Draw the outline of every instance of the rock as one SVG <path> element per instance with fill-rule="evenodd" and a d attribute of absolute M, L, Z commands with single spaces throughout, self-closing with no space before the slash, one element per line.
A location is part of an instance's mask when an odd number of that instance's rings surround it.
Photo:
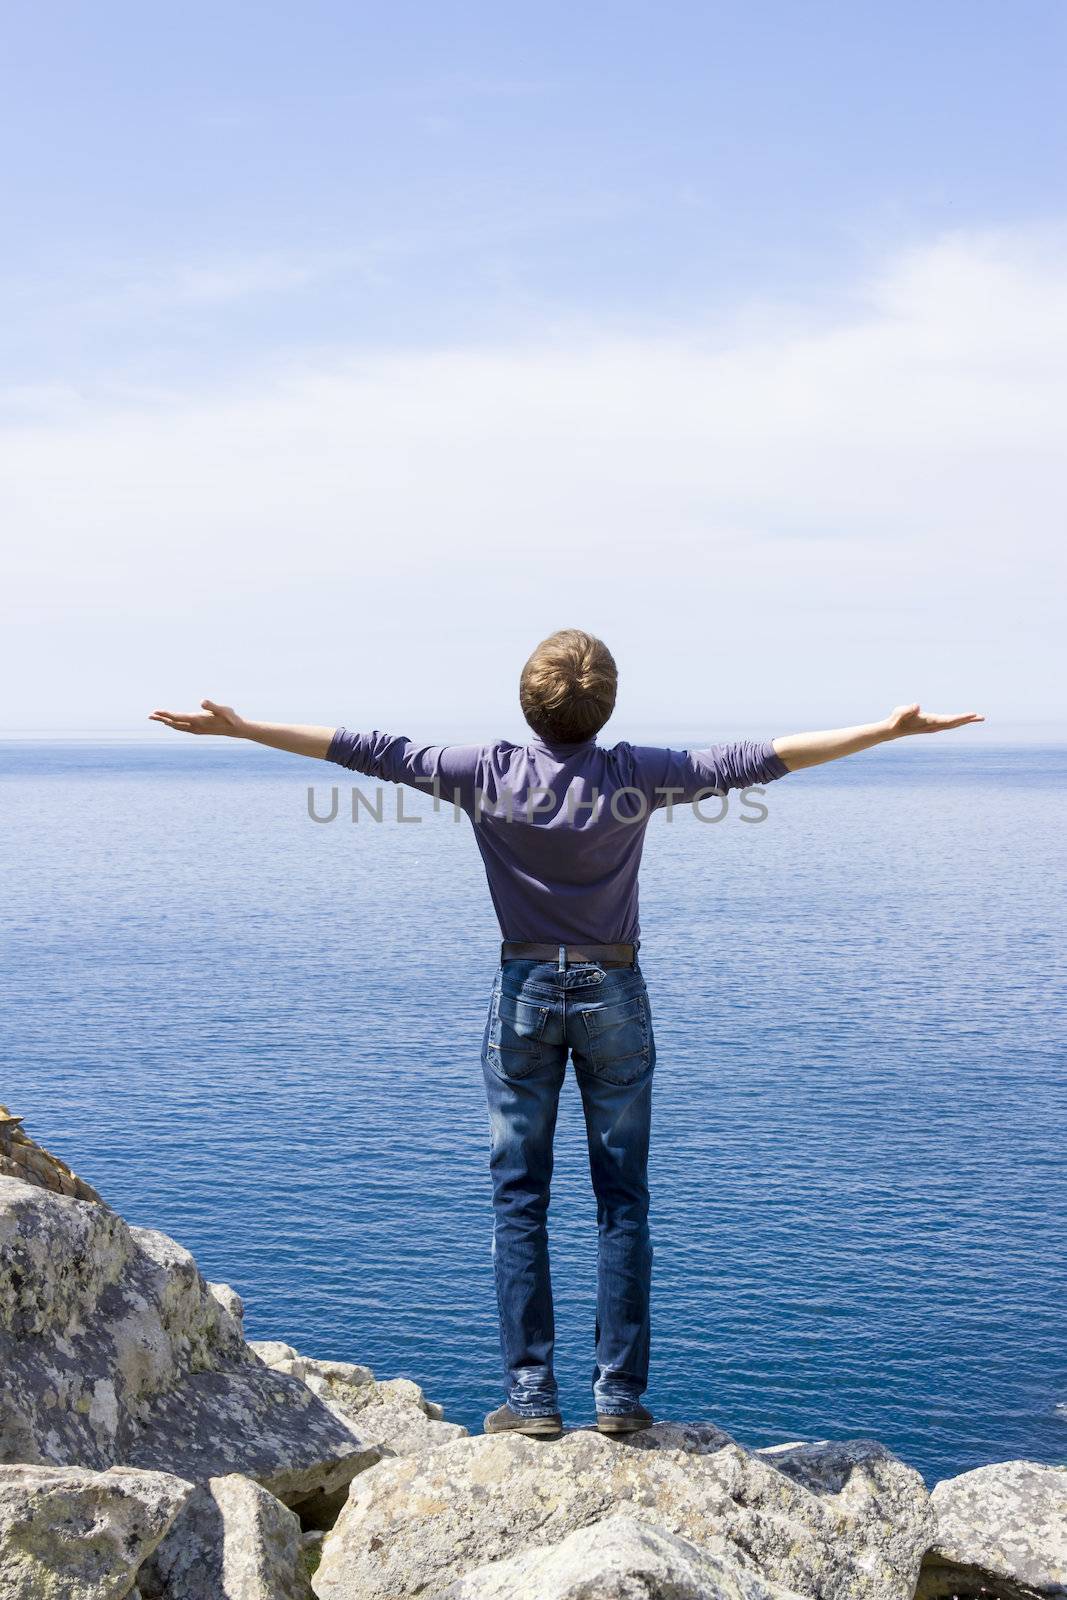
<path fill-rule="evenodd" d="M 0 1177 L 0 1460 L 102 1469 L 121 1464 L 163 1471 L 200 1482 L 237 1471 L 253 1478 L 291 1505 L 321 1493 L 338 1494 L 356 1472 L 380 1459 L 382 1453 L 295 1377 L 266 1367 L 246 1345 L 230 1298 L 209 1289 L 190 1254 L 162 1233 L 130 1227 L 110 1208 Z"/>
<path fill-rule="evenodd" d="M 352 1477 L 380 1459 L 383 1452 L 348 1429 L 297 1380 L 263 1368 L 197 1373 L 155 1402 L 152 1419 L 130 1451 L 130 1460 L 146 1465 L 169 1460 L 182 1475 L 201 1481 L 235 1471 L 253 1478 L 287 1505 L 300 1509 L 321 1494 L 342 1495 Z"/>
<path fill-rule="evenodd" d="M 576 1530 L 559 1544 L 540 1548 L 482 1567 L 437 1592 L 433 1600 L 797 1600 L 793 1594 L 661 1528 L 628 1515 L 618 1515 Z"/>
<path fill-rule="evenodd" d="M 881 1445 L 872 1441 L 795 1443 L 753 1452 L 762 1460 L 818 1496 L 833 1497 L 844 1511 L 854 1506 L 858 1516 L 864 1516 L 872 1484 L 877 1484 L 878 1515 L 885 1522 L 884 1543 L 893 1563 L 906 1563 L 912 1545 L 915 1505 L 915 1477 L 909 1468 L 904 1473 L 892 1469 L 891 1463 L 901 1464 Z M 903 1542 L 897 1543 L 891 1529 L 900 1526 Z M 931 1525 L 929 1511 L 923 1521 L 928 1531 Z"/>
<path fill-rule="evenodd" d="M 481 1568 L 563 1540 L 576 1530 L 619 1513 L 654 1522 L 660 1534 L 681 1537 L 750 1577 L 769 1575 L 785 1589 L 819 1600 L 911 1600 L 922 1554 L 929 1545 L 933 1526 L 922 1478 L 881 1446 L 865 1440 L 845 1445 L 793 1447 L 807 1453 L 784 1470 L 710 1426 L 660 1424 L 620 1444 L 589 1430 L 577 1430 L 550 1444 L 508 1434 L 455 1440 L 422 1455 L 386 1460 L 354 1482 L 334 1530 L 326 1538 L 313 1588 L 321 1600 L 400 1600 L 436 1592 Z"/>
<path fill-rule="evenodd" d="M 355 1431 L 368 1447 L 376 1448 L 382 1456 L 416 1453 L 466 1435 L 465 1427 L 440 1421 L 441 1409 L 427 1401 L 420 1386 L 405 1378 L 378 1382 L 369 1368 L 357 1364 L 299 1356 L 290 1346 L 269 1342 L 252 1348 L 265 1349 L 272 1359 L 272 1370 L 297 1375 L 326 1406 Z M 333 1525 L 348 1496 L 348 1481 L 332 1489 L 326 1487 L 301 1502 L 298 1513 L 305 1528 L 326 1530 Z"/>
<path fill-rule="evenodd" d="M 291 1346 L 280 1341 L 248 1341 L 249 1347 L 264 1364 L 275 1369 L 292 1372 L 294 1364 L 300 1361 L 297 1351 Z M 303 1372 L 298 1372 L 294 1374 L 301 1377 Z"/>
<path fill-rule="evenodd" d="M 419 1454 L 467 1435 L 467 1429 L 460 1425 L 440 1420 L 418 1407 L 396 1403 L 387 1395 L 377 1403 L 367 1406 L 360 1412 L 357 1425 L 362 1438 L 395 1455 Z M 328 1401 L 339 1414 L 347 1415 L 344 1407 Z"/>
<path fill-rule="evenodd" d="M 999 1600 L 1032 1600 L 1067 1596 L 1067 1468 L 1013 1461 L 983 1467 L 937 1484 L 930 1497 L 936 1532 L 919 1580 L 918 1600 L 938 1600 L 958 1593 L 995 1596 Z"/>
<path fill-rule="evenodd" d="M 374 1398 L 375 1375 L 370 1368 L 359 1364 L 302 1357 L 316 1392 L 333 1394 L 339 1401 L 343 1401 L 352 1409 L 357 1409 Z M 413 1383 L 411 1387 L 421 1398 L 421 1389 Z"/>
<path fill-rule="evenodd" d="M 395 1455 L 414 1454 L 467 1435 L 467 1428 L 441 1420 L 442 1408 L 427 1401 L 418 1383 L 403 1378 L 377 1381 L 369 1368 L 344 1363 L 319 1361 L 301 1357 L 305 1383 L 333 1410 L 356 1428 L 362 1438 Z"/>
<path fill-rule="evenodd" d="M 229 1316 L 239 1334 L 243 1337 L 243 1326 L 244 1306 L 240 1295 L 227 1284 L 208 1282 L 206 1286 L 208 1290 L 220 1306 Z"/>
<path fill-rule="evenodd" d="M 151 1555 L 192 1495 L 194 1486 L 168 1474 L 113 1468 L 105 1472 L 35 1465 L 0 1465 L 0 1594 L 10 1600 L 127 1600 L 142 1562 Z"/>
<path fill-rule="evenodd" d="M 245 1476 L 235 1474 L 214 1478 L 198 1487 L 154 1554 L 137 1575 L 143 1600 L 312 1600 L 303 1554 L 298 1517 L 262 1487 Z"/>
<path fill-rule="evenodd" d="M 0 1176 L 13 1177 L 48 1190 L 103 1205 L 102 1199 L 93 1188 L 77 1176 L 66 1164 L 29 1138 L 22 1129 L 22 1119 L 12 1114 L 7 1107 L 0 1105 Z"/>

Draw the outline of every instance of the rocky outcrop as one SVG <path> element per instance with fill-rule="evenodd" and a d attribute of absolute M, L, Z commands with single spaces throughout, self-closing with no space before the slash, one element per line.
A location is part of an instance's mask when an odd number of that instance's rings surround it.
<path fill-rule="evenodd" d="M 22 1128 L 23 1119 L 11 1113 L 6 1106 L 0 1105 L 0 1176 L 13 1177 L 51 1191 L 104 1205 L 98 1193 L 74 1173 L 65 1163 L 31 1139 Z"/>
<path fill-rule="evenodd" d="M 576 1530 L 559 1544 L 543 1547 L 479 1568 L 440 1591 L 433 1600 L 798 1600 L 794 1594 L 649 1522 L 622 1514 Z"/>
<path fill-rule="evenodd" d="M 193 1486 L 167 1474 L 114 1468 L 104 1472 L 33 1465 L 0 1465 L 0 1593 L 8 1600 L 124 1600 L 131 1593 L 139 1567 L 150 1557 L 193 1493 Z"/>
<path fill-rule="evenodd" d="M 266 1367 L 248 1347 L 226 1296 L 208 1287 L 188 1252 L 161 1233 L 130 1227 L 108 1208 L 0 1177 L 0 1460 L 106 1469 L 116 1463 L 163 1471 L 198 1482 L 237 1471 L 255 1479 L 288 1504 L 341 1491 L 355 1473 L 383 1455 L 297 1378 Z"/>
<path fill-rule="evenodd" d="M 467 1434 L 465 1427 L 442 1420 L 442 1408 L 426 1400 L 420 1385 L 405 1379 L 378 1381 L 368 1367 L 339 1361 L 326 1361 L 299 1355 L 291 1346 L 273 1340 L 249 1346 L 275 1370 L 302 1380 L 321 1401 L 356 1431 L 368 1446 L 376 1448 L 382 1456 L 415 1454 Z M 348 1483 L 332 1490 L 326 1487 L 301 1502 L 299 1515 L 305 1528 L 327 1529 L 332 1527 L 347 1498 Z"/>
<path fill-rule="evenodd" d="M 250 1347 L 270 1368 L 298 1377 L 335 1412 L 358 1429 L 360 1436 L 391 1454 L 413 1454 L 467 1435 L 466 1428 L 443 1420 L 443 1408 L 427 1400 L 421 1386 L 411 1380 L 402 1378 L 379 1381 L 368 1367 L 347 1362 L 322 1360 L 299 1355 L 291 1346 L 274 1341 L 259 1343 L 252 1341 Z"/>
<path fill-rule="evenodd" d="M 137 1575 L 142 1600 L 311 1600 L 311 1591 L 303 1556 L 300 1525 L 296 1515 L 254 1481 L 236 1474 L 214 1479 L 196 1489 L 154 1554 Z"/>
<path fill-rule="evenodd" d="M 1023 1460 L 986 1466 L 937 1484 L 930 1499 L 936 1528 L 917 1591 L 919 1600 L 943 1600 L 954 1595 L 995 1596 L 999 1600 L 1067 1600 L 1067 1467 L 1051 1467 Z"/>
<path fill-rule="evenodd" d="M 0 1115 L 0 1597 L 9 1600 L 310 1600 L 525 1600 L 913 1600 L 1067 1600 L 1067 1470 L 1016 1461 L 964 1474 L 927 1493 L 918 1474 L 873 1441 L 801 1443 L 750 1451 L 710 1424 L 660 1424 L 623 1441 L 580 1428 L 549 1444 L 510 1435 L 469 1438 L 409 1379 L 378 1380 L 367 1366 L 308 1358 L 282 1342 L 246 1344 L 241 1299 L 229 1286 L 205 1282 L 187 1251 L 163 1234 L 130 1227 L 57 1159 L 41 1151 L 7 1112 Z"/>
<path fill-rule="evenodd" d="M 462 1439 L 422 1455 L 385 1461 L 355 1481 L 336 1525 L 326 1538 L 314 1588 L 321 1600 L 403 1600 L 444 1590 L 479 1568 L 563 1542 L 569 1535 L 620 1512 L 652 1521 L 660 1532 L 689 1542 L 753 1579 L 759 1577 L 814 1600 L 911 1600 L 921 1559 L 933 1533 L 927 1494 L 919 1475 L 876 1443 L 796 1447 L 785 1464 L 773 1464 L 712 1427 L 660 1424 L 622 1444 L 581 1429 L 548 1446 L 513 1434 Z"/>

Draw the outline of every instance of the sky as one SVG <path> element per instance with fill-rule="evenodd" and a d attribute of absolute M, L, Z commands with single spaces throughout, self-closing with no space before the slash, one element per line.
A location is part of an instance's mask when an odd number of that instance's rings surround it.
<path fill-rule="evenodd" d="M 185 710 L 207 694 L 257 718 L 374 726 L 434 739 L 522 735 L 515 684 L 529 648 L 556 626 L 584 626 L 605 636 L 621 665 L 618 728 L 776 731 L 877 718 L 903 700 L 988 714 L 987 730 L 1062 725 L 1067 359 L 1067 9 L 1056 0 L 861 3 L 457 4 L 44 4 L 10 8 L 0 46 L 3 176 L 0 343 L 1 729 L 142 731 L 155 705 Z"/>

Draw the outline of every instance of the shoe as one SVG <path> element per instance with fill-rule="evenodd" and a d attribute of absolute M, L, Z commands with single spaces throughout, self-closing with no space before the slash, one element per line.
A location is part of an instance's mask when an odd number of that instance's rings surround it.
<path fill-rule="evenodd" d="M 536 1416 L 521 1416 L 505 1404 L 484 1418 L 484 1432 L 488 1434 L 517 1432 L 525 1436 L 546 1439 L 560 1438 L 563 1430 L 561 1413 Z"/>
<path fill-rule="evenodd" d="M 639 1406 L 632 1411 L 621 1414 L 597 1413 L 597 1427 L 600 1433 L 608 1435 L 624 1435 L 644 1430 L 654 1424 L 654 1419 L 651 1413 L 643 1407 Z"/>

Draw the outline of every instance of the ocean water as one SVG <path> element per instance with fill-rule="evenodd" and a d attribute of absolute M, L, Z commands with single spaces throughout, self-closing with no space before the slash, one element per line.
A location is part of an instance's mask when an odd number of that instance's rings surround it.
<path fill-rule="evenodd" d="M 877 1436 L 934 1480 L 995 1459 L 1067 1460 L 1067 1399 L 1063 903 L 1067 748 L 997 747 L 962 736 L 887 748 L 771 786 L 764 823 L 701 825 L 687 810 L 651 821 L 644 858 L 642 953 L 658 1040 L 652 1166 L 654 1279 L 651 1405 L 660 1416 L 713 1421 L 753 1446 L 797 1438 Z M 367 1362 L 379 1376 L 410 1376 L 472 1430 L 502 1397 L 489 1239 L 488 1131 L 478 1051 L 499 938 L 469 825 L 406 793 L 416 823 L 348 821 L 350 774 L 254 748 L 161 733 L 153 743 L 20 741 L 0 744 L 5 879 L 0 1005 L 4 1058 L 0 1097 L 133 1222 L 167 1230 L 194 1252 L 204 1273 L 240 1290 L 249 1337 L 286 1339 L 308 1354 Z M 562 1401 L 568 1422 L 590 1421 L 596 1227 L 576 1085 L 569 1069 L 560 1114 L 551 1225 Z M 318 825 L 307 816 L 308 784 L 325 812 L 332 782 L 341 788 L 339 819 Z"/>

